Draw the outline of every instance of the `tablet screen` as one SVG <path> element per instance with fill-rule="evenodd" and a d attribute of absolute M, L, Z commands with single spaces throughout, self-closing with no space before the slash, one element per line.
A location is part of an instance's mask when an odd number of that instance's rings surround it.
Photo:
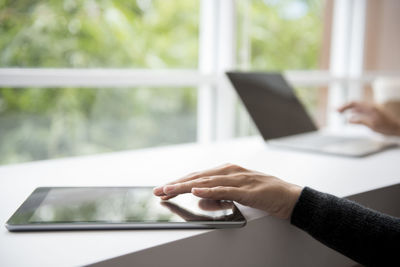
<path fill-rule="evenodd" d="M 152 188 L 148 187 L 78 187 L 76 188 L 39 188 L 30 196 L 31 201 L 36 204 L 29 205 L 31 208 L 20 209 L 19 212 L 26 212 L 29 216 L 23 216 L 31 223 L 64 223 L 95 222 L 120 223 L 139 222 L 174 222 L 197 221 L 229 221 L 242 220 L 243 217 L 231 201 L 217 201 L 198 198 L 190 194 L 186 194 L 178 196 L 168 201 L 163 201 L 159 198 L 153 195 Z"/>

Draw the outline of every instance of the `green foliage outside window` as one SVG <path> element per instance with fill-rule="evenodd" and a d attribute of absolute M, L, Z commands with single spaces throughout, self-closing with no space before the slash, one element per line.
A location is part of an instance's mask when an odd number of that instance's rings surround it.
<path fill-rule="evenodd" d="M 324 0 L 237 0 L 238 6 L 238 51 L 237 55 L 238 61 L 238 67 L 245 70 L 263 71 L 305 70 L 312 69 L 319 69 L 319 61 L 322 39 Z M 318 88 L 295 88 L 297 95 L 307 109 L 310 115 L 316 117 L 318 102 Z M 237 120 L 236 127 L 236 136 L 242 136 L 257 133 L 254 125 L 240 103 L 237 108 L 236 116 Z"/>
<path fill-rule="evenodd" d="M 248 14 L 250 21 L 247 34 L 250 39 L 250 68 L 254 70 L 293 70 L 318 69 L 319 58 L 322 39 L 322 29 L 323 23 L 322 12 L 324 1 L 320 0 L 251 0 Z M 238 0 L 244 4 L 248 0 Z M 243 25 L 241 25 L 241 30 L 244 30 Z"/>
<path fill-rule="evenodd" d="M 101 67 L 112 68 L 116 67 L 151 68 L 195 68 L 197 64 L 198 38 L 198 1 L 172 0 L 97 0 L 0 0 L 0 51 L 0 66 L 35 67 Z"/>
<path fill-rule="evenodd" d="M 105 68 L 183 68 L 196 69 L 198 64 L 199 0 L 0 0 L 0 67 Z M 103 152 L 196 141 L 196 114 L 197 90 L 193 88 L 142 88 L 109 88 L 105 89 L 91 88 L 0 88 L 0 164 Z M 250 62 L 251 69 L 263 70 L 308 69 L 317 68 L 321 35 L 321 14 L 322 4 L 316 0 L 250 0 Z M 242 17 L 240 5 L 247 0 L 238 0 L 238 51 L 242 46 L 240 36 Z M 313 94 L 304 97 L 313 103 Z M 239 53 L 237 63 L 242 64 Z"/>
<path fill-rule="evenodd" d="M 174 0 L 135 1 L 117 0 L 16 0 L 8 1 L 0 0 L 0 67 L 43 67 L 84 68 L 88 67 L 119 68 L 197 68 L 199 1 Z M 196 141 L 196 88 L 110 88 L 106 89 L 72 88 L 0 88 L 0 163 L 8 163 L 136 148 L 167 144 Z"/>

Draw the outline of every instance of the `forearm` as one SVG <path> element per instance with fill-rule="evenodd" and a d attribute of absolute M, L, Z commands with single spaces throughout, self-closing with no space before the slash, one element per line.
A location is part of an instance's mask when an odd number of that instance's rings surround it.
<path fill-rule="evenodd" d="M 294 208 L 291 218 L 292 224 L 307 232 L 317 240 L 351 258 L 360 263 L 370 266 L 387 266 L 391 265 L 395 262 L 400 263 L 398 253 L 400 246 L 400 219 L 383 214 L 364 207 L 348 200 L 335 197 L 331 195 L 322 193 L 306 187 L 302 192 L 299 199 Z"/>

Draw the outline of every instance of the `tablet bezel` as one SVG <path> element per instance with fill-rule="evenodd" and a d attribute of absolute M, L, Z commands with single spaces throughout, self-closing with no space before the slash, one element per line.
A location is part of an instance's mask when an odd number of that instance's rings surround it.
<path fill-rule="evenodd" d="M 39 206 L 46 197 L 49 191 L 53 189 L 80 188 L 147 188 L 151 189 L 154 187 L 144 186 L 114 187 L 96 187 L 98 186 L 88 187 L 37 187 L 14 213 L 7 222 L 5 226 L 10 232 L 19 231 L 50 231 L 73 230 L 124 230 L 147 229 L 204 229 L 227 228 L 234 228 L 243 227 L 246 223 L 246 219 L 234 203 L 234 212 L 237 212 L 238 220 L 230 221 L 198 221 L 176 222 L 90 222 L 46 223 L 33 223 L 28 221 Z M 31 214 L 20 219 L 22 212 L 27 209 L 32 210 Z"/>

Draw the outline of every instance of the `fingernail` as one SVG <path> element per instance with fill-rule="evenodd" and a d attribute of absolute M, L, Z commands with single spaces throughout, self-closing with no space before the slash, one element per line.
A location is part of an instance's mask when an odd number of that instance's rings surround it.
<path fill-rule="evenodd" d="M 201 195 L 207 192 L 208 189 L 206 188 L 192 188 L 192 193 L 196 195 Z"/>
<path fill-rule="evenodd" d="M 162 187 L 163 189 L 163 186 L 160 186 L 153 188 L 153 193 L 157 195 L 158 194 L 162 193 L 163 192 Z"/>
<path fill-rule="evenodd" d="M 164 186 L 163 190 L 165 194 L 169 194 L 173 193 L 174 189 L 175 191 L 176 186 L 174 185 L 166 185 L 168 186 Z"/>

